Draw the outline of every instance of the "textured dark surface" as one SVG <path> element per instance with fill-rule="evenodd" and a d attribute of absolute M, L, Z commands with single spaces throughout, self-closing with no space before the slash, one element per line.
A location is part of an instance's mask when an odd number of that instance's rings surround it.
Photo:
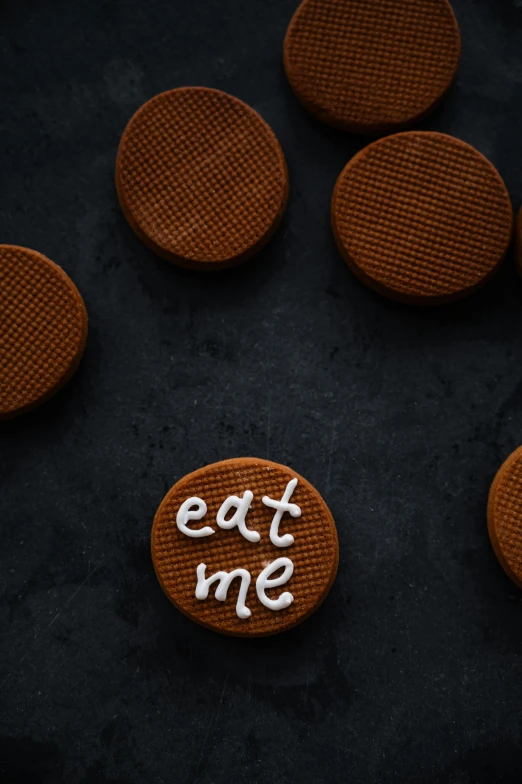
<path fill-rule="evenodd" d="M 502 461 L 522 440 L 522 288 L 510 256 L 499 274 L 476 297 L 428 313 L 389 302 L 356 282 L 336 249 L 329 224 L 330 197 L 338 174 L 363 141 L 321 125 L 307 114 L 290 91 L 280 60 L 284 33 L 297 3 L 289 0 L 184 3 L 86 0 L 7 1 L 2 10 L 0 78 L 4 109 L 0 129 L 1 240 L 36 248 L 65 268 L 82 291 L 91 321 L 84 359 L 72 381 L 44 408 L 0 427 L 1 623 L 2 779 L 10 783 L 127 784 L 262 782 L 393 782 L 521 782 L 522 594 L 500 568 L 489 542 L 485 512 L 489 486 Z M 285 634 L 262 641 L 225 639 L 196 625 L 172 608 L 155 578 L 148 548 L 152 518 L 165 492 L 178 478 L 208 462 L 250 453 L 292 466 L 318 488 L 333 512 L 340 538 L 340 571 L 326 603 L 308 622 Z M 114 162 L 120 135 L 131 115 L 150 95 L 187 82 L 227 89 L 257 109 L 280 138 L 290 170 L 290 201 L 281 228 L 260 255 L 236 270 L 209 277 L 177 271 L 142 246 L 122 217 L 114 189 Z M 522 200 L 522 6 L 510 0 L 454 0 L 464 46 L 457 83 L 427 126 L 453 134 L 475 145 L 498 167 L 517 207 Z"/>

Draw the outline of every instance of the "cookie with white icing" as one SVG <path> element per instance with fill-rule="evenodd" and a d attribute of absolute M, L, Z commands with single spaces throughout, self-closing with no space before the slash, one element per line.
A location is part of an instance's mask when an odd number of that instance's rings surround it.
<path fill-rule="evenodd" d="M 329 592 L 337 571 L 339 553 L 336 527 L 328 507 L 316 489 L 292 469 L 270 461 L 254 458 L 235 458 L 210 465 L 185 476 L 167 493 L 156 514 L 152 530 L 152 556 L 157 576 L 166 595 L 179 610 L 198 623 L 221 633 L 238 636 L 267 636 L 284 631 L 303 621 L 315 611 Z"/>

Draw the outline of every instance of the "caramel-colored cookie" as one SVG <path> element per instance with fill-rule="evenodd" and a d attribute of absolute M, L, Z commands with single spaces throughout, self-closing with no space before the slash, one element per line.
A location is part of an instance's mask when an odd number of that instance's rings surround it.
<path fill-rule="evenodd" d="M 0 420 L 14 417 L 41 404 L 57 392 L 71 377 L 79 364 L 87 338 L 87 314 L 82 298 L 73 282 L 60 267 L 38 252 L 17 246 L 0 245 Z"/>
<path fill-rule="evenodd" d="M 522 447 L 518 447 L 507 459 L 503 464 L 496 475 L 490 490 L 487 512 L 488 528 L 490 539 L 496 555 L 501 565 L 507 574 L 522 589 Z"/>
<path fill-rule="evenodd" d="M 237 458 L 212 464 L 184 477 L 167 493 L 156 514 L 152 530 L 152 556 L 157 576 L 165 593 L 178 609 L 197 623 L 222 633 L 237 636 L 266 636 L 284 631 L 303 621 L 317 609 L 331 588 L 338 567 L 338 538 L 332 515 L 317 490 L 292 469 L 269 461 L 255 458 Z"/>
<path fill-rule="evenodd" d="M 238 99 L 218 90 L 200 87 L 183 87 L 157 95 L 142 106 L 130 120 L 121 139 L 117 160 L 116 183 L 120 204 L 130 225 L 141 240 L 160 256 L 181 266 L 208 269 L 233 266 L 257 252 L 269 239 L 281 221 L 288 195 L 288 179 L 285 159 L 277 138 L 266 122 L 250 107 Z"/>
<path fill-rule="evenodd" d="M 398 130 L 414 123 L 430 112 L 442 99 L 454 80 L 460 59 L 460 33 L 452 10 L 447 0 L 304 0 L 291 20 L 284 43 L 284 65 L 292 89 L 306 108 L 320 119 L 334 126 L 357 133 L 380 134 Z"/>
<path fill-rule="evenodd" d="M 439 304 L 463 297 L 475 291 L 496 271 L 508 248 L 512 233 L 513 215 L 510 199 L 502 179 L 491 163 L 471 146 L 453 137 L 439 133 L 414 131 L 383 138 L 366 147 L 351 160 L 339 176 L 332 198 L 332 225 L 337 245 L 347 264 L 362 282 L 392 299 L 423 305 Z"/>
<path fill-rule="evenodd" d="M 520 275 L 522 276 L 522 207 L 518 213 L 516 224 L 516 258 L 518 270 Z"/>

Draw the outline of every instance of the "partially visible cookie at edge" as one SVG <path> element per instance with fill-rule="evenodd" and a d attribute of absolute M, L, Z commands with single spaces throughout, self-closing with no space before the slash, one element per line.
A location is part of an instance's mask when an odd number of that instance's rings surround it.
<path fill-rule="evenodd" d="M 199 624 L 224 634 L 247 637 L 268 636 L 287 630 L 309 617 L 321 604 L 330 590 L 337 571 L 339 552 L 336 528 L 328 507 L 316 489 L 300 475 L 288 467 L 259 458 L 234 458 L 201 468 L 178 481 L 166 495 L 155 516 L 151 539 L 152 558 L 158 579 L 166 595 L 179 610 Z"/>
<path fill-rule="evenodd" d="M 495 477 L 490 490 L 487 511 L 488 530 L 492 546 L 502 568 L 518 587 L 522 588 L 522 446 L 514 451 L 501 466 Z"/>
<path fill-rule="evenodd" d="M 410 126 L 432 111 L 444 97 L 454 80 L 460 60 L 461 43 L 458 25 L 448 0 L 313 0 L 304 0 L 296 11 L 289 25 L 284 42 L 284 66 L 291 87 L 304 106 L 320 120 L 345 130 L 373 135 L 393 132 Z"/>
<path fill-rule="evenodd" d="M 9 419 L 39 406 L 61 389 L 78 367 L 87 340 L 88 320 L 84 302 L 76 286 L 62 268 L 37 251 L 13 245 L 0 245 L 0 419 Z"/>

